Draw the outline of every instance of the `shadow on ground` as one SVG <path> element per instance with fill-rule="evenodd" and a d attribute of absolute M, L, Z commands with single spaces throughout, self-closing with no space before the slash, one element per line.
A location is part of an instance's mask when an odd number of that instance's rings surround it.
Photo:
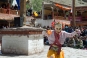
<path fill-rule="evenodd" d="M 24 56 L 29 56 L 27 55 L 20 55 L 8 54 L 2 54 L 0 49 L 0 56 L 2 56 L 6 57 L 4 56 L 9 57 L 13 57 Z"/>

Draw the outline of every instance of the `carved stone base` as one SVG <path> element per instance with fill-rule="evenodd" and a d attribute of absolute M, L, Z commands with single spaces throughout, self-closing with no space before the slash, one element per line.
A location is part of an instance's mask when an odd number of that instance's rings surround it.
<path fill-rule="evenodd" d="M 12 37 L 12 35 L 10 36 L 6 35 L 2 37 L 2 45 L 1 50 L 3 54 L 16 54 L 25 55 L 29 55 L 42 52 L 44 48 L 43 40 L 42 35 L 38 34 L 40 35 L 30 35 L 29 37 L 25 36 L 17 36 L 13 35 Z"/>

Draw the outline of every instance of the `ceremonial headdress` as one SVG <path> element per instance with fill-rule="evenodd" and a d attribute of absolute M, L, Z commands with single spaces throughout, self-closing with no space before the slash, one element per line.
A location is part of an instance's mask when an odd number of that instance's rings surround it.
<path fill-rule="evenodd" d="M 62 27 L 62 23 L 61 25 L 58 21 L 58 23 L 55 23 L 55 27 L 63 28 Z"/>

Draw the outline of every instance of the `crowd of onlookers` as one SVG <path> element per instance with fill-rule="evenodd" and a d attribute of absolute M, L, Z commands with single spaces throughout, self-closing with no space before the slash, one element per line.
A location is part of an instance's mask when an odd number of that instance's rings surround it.
<path fill-rule="evenodd" d="M 75 36 L 70 38 L 66 38 L 66 39 L 63 45 L 61 46 L 66 47 L 71 47 L 81 49 L 87 49 L 87 28 L 85 27 L 81 27 L 83 28 L 78 28 L 80 30 L 82 32 L 80 34 L 76 35 Z M 77 29 L 77 28 L 73 28 L 69 27 L 70 26 L 65 26 L 65 28 L 63 28 L 63 30 L 70 33 L 74 31 L 76 29 Z M 49 42 L 47 36 L 44 36 L 44 44 L 49 45 Z M 48 29 L 46 30 L 52 29 L 52 28 L 48 26 L 46 27 L 46 26 L 42 28 Z"/>
<path fill-rule="evenodd" d="M 67 38 L 63 46 L 73 47 L 74 48 L 78 48 L 82 49 L 83 48 L 87 48 L 87 36 L 77 36 L 76 34 L 76 36 L 69 38 Z"/>
<path fill-rule="evenodd" d="M 16 10 L 17 11 L 18 10 L 18 6 L 16 4 L 13 6 L 10 5 L 10 3 L 4 3 L 0 5 L 0 7 L 3 11 L 4 12 L 8 14 L 10 14 L 11 10 Z M 17 13 L 18 15 L 18 12 Z"/>
<path fill-rule="evenodd" d="M 66 38 L 66 40 L 63 46 L 73 47 L 74 48 L 78 48 L 82 49 L 87 48 L 87 27 L 83 27 L 81 28 L 80 26 L 78 29 L 82 32 L 78 35 L 73 36 L 75 37 L 70 38 Z M 66 25 L 64 29 L 65 31 L 70 33 L 74 31 L 74 28 L 72 28 L 67 26 Z"/>

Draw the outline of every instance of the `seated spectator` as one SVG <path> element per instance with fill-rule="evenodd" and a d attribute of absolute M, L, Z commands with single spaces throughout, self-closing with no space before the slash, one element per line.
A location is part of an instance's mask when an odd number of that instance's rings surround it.
<path fill-rule="evenodd" d="M 82 31 L 81 36 L 86 36 L 87 34 L 87 29 L 85 27 Z"/>
<path fill-rule="evenodd" d="M 87 36 L 87 29 L 84 30 L 85 36 Z"/>
<path fill-rule="evenodd" d="M 44 29 L 46 29 L 46 26 L 43 26 Z"/>
<path fill-rule="evenodd" d="M 45 45 L 49 45 L 48 37 L 46 36 L 44 36 L 44 43 Z"/>
<path fill-rule="evenodd" d="M 14 6 L 12 6 L 11 9 L 14 10 Z"/>
<path fill-rule="evenodd" d="M 75 41 L 73 37 L 72 36 L 69 40 L 67 45 L 69 46 L 67 47 L 74 47 L 74 45 Z"/>
<path fill-rule="evenodd" d="M 32 17 L 32 11 L 31 7 L 28 11 L 30 17 L 31 15 Z"/>
<path fill-rule="evenodd" d="M 68 46 L 69 37 L 68 39 L 67 37 L 63 45 L 62 46 L 64 47 Z"/>
<path fill-rule="evenodd" d="M 6 13 L 9 14 L 10 12 L 10 5 L 11 4 L 7 3 L 7 8 L 5 9 L 7 9 Z"/>
<path fill-rule="evenodd" d="M 3 25 L 3 29 L 6 29 L 5 25 L 4 27 Z"/>
<path fill-rule="evenodd" d="M 83 42 L 84 49 L 85 48 L 87 48 L 87 39 L 84 35 Z"/>
<path fill-rule="evenodd" d="M 78 41 L 79 41 L 79 48 L 82 49 L 83 47 L 83 42 L 80 38 Z"/>
<path fill-rule="evenodd" d="M 83 41 L 76 36 L 75 38 L 74 36 L 75 42 L 75 48 L 79 48 L 77 49 L 81 48 L 79 49 L 83 48 Z"/>
<path fill-rule="evenodd" d="M 14 7 L 15 10 L 18 10 L 18 6 L 16 4 Z"/>
<path fill-rule="evenodd" d="M 64 31 L 68 32 L 69 28 L 68 25 L 65 25 Z"/>
<path fill-rule="evenodd" d="M 43 34 L 44 42 L 45 45 L 49 45 L 48 36 L 47 38 L 46 30 L 45 30 L 41 33 Z"/>
<path fill-rule="evenodd" d="M 5 7 L 7 7 L 5 3 L 4 3 L 0 6 L 5 9 L 7 8 Z"/>

